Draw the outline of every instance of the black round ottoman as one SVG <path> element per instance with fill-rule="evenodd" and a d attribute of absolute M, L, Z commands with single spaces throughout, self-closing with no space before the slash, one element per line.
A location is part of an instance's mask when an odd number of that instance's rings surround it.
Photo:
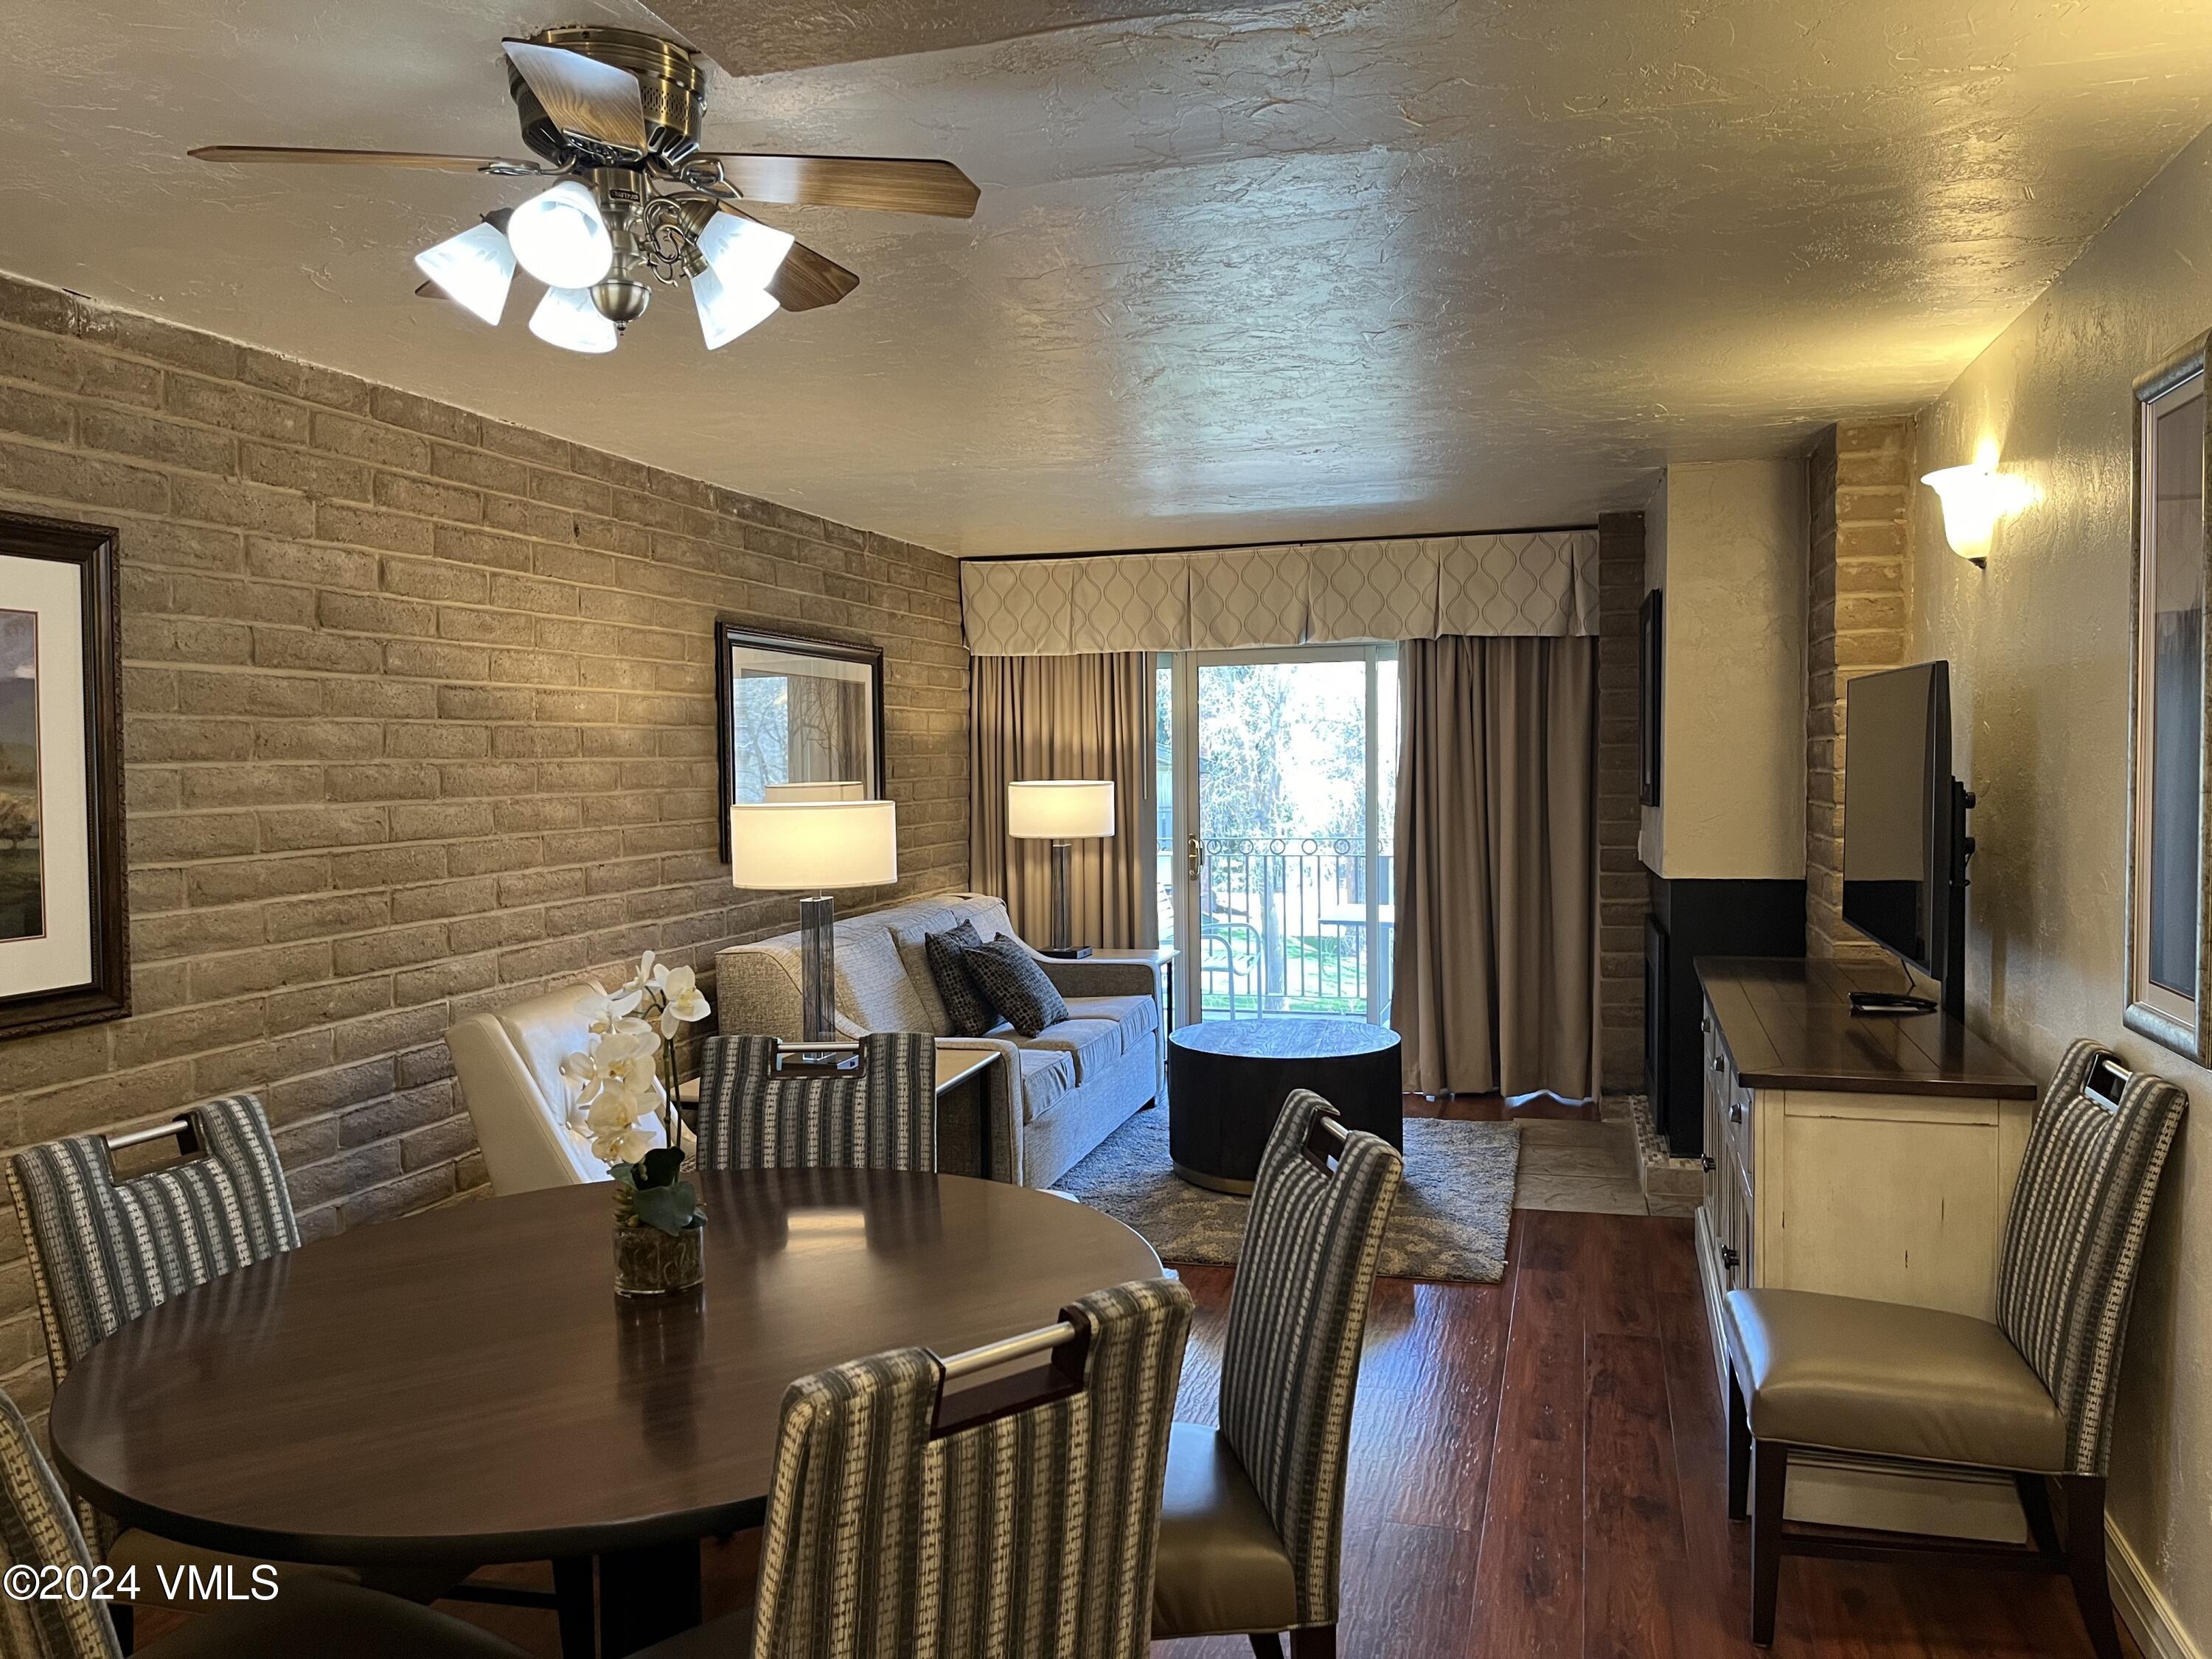
<path fill-rule="evenodd" d="M 1358 1021 L 1328 1018 L 1264 1017 L 1190 1024 L 1169 1036 L 1170 1152 L 1177 1175 L 1199 1186 L 1237 1194 L 1251 1192 L 1266 1140 L 1290 1092 L 1302 1086 L 1320 1095 L 1338 1109 L 1346 1127 L 1375 1133 L 1403 1152 L 1400 1039 L 1396 1032 Z"/>

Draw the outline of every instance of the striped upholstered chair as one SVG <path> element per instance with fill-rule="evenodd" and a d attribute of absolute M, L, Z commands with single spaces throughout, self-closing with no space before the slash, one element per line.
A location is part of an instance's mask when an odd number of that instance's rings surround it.
<path fill-rule="evenodd" d="M 15 1153 L 8 1164 L 9 1183 L 25 1241 L 54 1382 L 58 1388 L 86 1352 L 129 1322 L 184 1291 L 300 1246 L 301 1235 L 279 1158 L 261 1105 L 248 1093 L 200 1103 L 182 1115 L 184 1160 L 128 1180 L 117 1178 L 106 1139 L 95 1133 L 34 1146 Z M 119 1570 L 138 1567 L 139 1601 L 162 1601 L 161 1566 L 242 1561 L 131 1528 L 82 1505 L 84 1531 L 105 1561 Z M 385 1572 L 380 1583 L 425 1599 L 445 1589 L 455 1574 L 433 1570 Z M 297 1577 L 353 1578 L 349 1568 L 287 1565 L 283 1569 L 287 1590 Z"/>
<path fill-rule="evenodd" d="M 937 1152 L 934 1039 L 927 1034 L 880 1033 L 860 1037 L 857 1073 L 777 1072 L 777 1039 L 761 1036 L 718 1036 L 705 1043 L 696 1135 L 700 1165 L 709 1170 L 834 1167 L 934 1171 Z"/>
<path fill-rule="evenodd" d="M 194 1619 L 185 1629 L 137 1650 L 143 1659 L 522 1659 L 520 1650 L 485 1632 L 420 1607 L 349 1584 L 308 1579 L 287 1581 L 281 1595 L 268 1601 L 241 1603 Z M 94 1562 L 58 1482 L 13 1401 L 0 1395 L 0 1571 L 59 1570 L 64 1594 L 74 1571 L 80 1587 L 106 1589 L 93 1583 Z M 0 1659 L 119 1659 L 124 1649 L 100 1601 L 9 1596 L 0 1600 Z"/>
<path fill-rule="evenodd" d="M 2164 1160 L 2187 1106 L 2179 1087 L 2146 1073 L 2128 1076 L 2096 1043 L 2073 1042 L 2037 1111 L 2008 1211 L 1993 1322 L 1936 1310 L 1795 1291 L 1735 1291 L 1725 1297 L 1722 1319 L 1730 1370 L 1729 1467 L 1730 1515 L 1753 1522 L 1753 1641 L 1772 1641 L 1780 1555 L 1787 1553 L 1911 1557 L 1915 1547 L 1796 1535 L 1783 1524 L 1790 1453 L 1802 1446 L 1881 1459 L 2010 1472 L 2034 1541 L 2031 1549 L 1943 1547 L 1945 1562 L 2005 1568 L 2039 1565 L 2069 1574 L 2094 1651 L 2103 1659 L 2120 1659 L 2105 1560 L 2105 1487 L 2113 1395 L 2140 1246 Z M 2064 1494 L 2065 1535 L 2059 1539 L 2048 1491 L 2054 1480 Z"/>
<path fill-rule="evenodd" d="M 1077 1333 L 1054 1350 L 1042 1386 L 1021 1390 L 1031 1401 L 943 1426 L 940 1413 L 962 1411 L 958 1395 L 944 1393 L 944 1364 L 925 1349 L 893 1350 L 797 1379 L 784 1396 L 754 1607 L 651 1648 L 639 1659 L 1140 1659 L 1147 1651 L 1156 1532 L 1168 1436 L 1191 1313 L 1189 1293 L 1174 1281 L 1147 1279 L 1093 1293 L 1062 1312 Z"/>
<path fill-rule="evenodd" d="M 1279 1632 L 1288 1630 L 1296 1659 L 1328 1659 L 1335 1650 L 1343 1492 L 1350 1422 L 1374 1267 L 1403 1170 L 1401 1155 L 1379 1136 L 1343 1130 L 1328 1103 L 1303 1089 L 1291 1094 L 1273 1128 L 1258 1170 L 1236 1278 L 1223 1361 L 1220 1429 L 1178 1423 L 1173 1430 L 1164 1498 L 1153 1621 L 1157 1638 L 1247 1632 L 1257 1654 L 1280 1654 Z"/>
<path fill-rule="evenodd" d="M 299 1247 L 300 1231 L 264 1110 L 252 1095 L 237 1095 L 190 1108 L 179 1141 L 185 1160 L 127 1181 L 117 1178 L 106 1139 L 94 1133 L 31 1146 L 14 1155 L 8 1165 L 9 1185 L 23 1233 L 54 1384 L 58 1387 L 89 1348 L 157 1305 L 219 1276 Z M 204 1553 L 138 1529 L 120 1529 L 112 1519 L 81 1505 L 86 1532 L 104 1559 L 119 1568 L 139 1567 L 142 1599 L 159 1600 L 157 1566 L 207 1559 Z"/>

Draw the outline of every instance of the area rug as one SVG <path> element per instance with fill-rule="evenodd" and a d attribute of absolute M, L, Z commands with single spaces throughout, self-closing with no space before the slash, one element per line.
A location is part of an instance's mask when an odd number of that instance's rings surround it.
<path fill-rule="evenodd" d="M 1495 1283 L 1503 1276 L 1519 1154 L 1518 1125 L 1409 1117 L 1405 1122 L 1406 1175 L 1381 1251 L 1378 1275 L 1416 1279 Z M 1167 1263 L 1234 1265 L 1241 1246 L 1249 1201 L 1244 1198 L 1206 1190 L 1180 1179 L 1170 1166 L 1165 1110 L 1139 1111 L 1054 1185 L 1125 1224 L 1145 1237 Z"/>

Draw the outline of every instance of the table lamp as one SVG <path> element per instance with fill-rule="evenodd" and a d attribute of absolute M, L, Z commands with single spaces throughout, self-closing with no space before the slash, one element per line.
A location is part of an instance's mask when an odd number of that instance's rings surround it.
<path fill-rule="evenodd" d="M 884 885 L 897 880 L 896 809 L 890 800 L 825 800 L 733 805 L 730 808 L 732 884 L 740 890 L 800 891 L 802 1041 L 834 1042 L 834 889 Z"/>
<path fill-rule="evenodd" d="M 1080 958 L 1091 956 L 1091 946 L 1076 947 L 1071 943 L 1070 872 L 1073 839 L 1109 837 L 1115 834 L 1115 785 L 1108 781 L 1042 781 L 1010 783 L 1007 787 L 1007 830 L 1011 839 L 1045 839 L 1052 842 L 1052 942 L 1043 954 L 1060 958 Z"/>
<path fill-rule="evenodd" d="M 763 787 L 764 799 L 769 803 L 861 800 L 867 798 L 867 786 L 858 781 L 768 784 Z"/>

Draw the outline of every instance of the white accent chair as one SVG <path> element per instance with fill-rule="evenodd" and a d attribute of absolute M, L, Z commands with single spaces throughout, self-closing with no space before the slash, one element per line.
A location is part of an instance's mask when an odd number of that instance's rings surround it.
<path fill-rule="evenodd" d="M 570 1094 L 560 1069 L 564 1058 L 586 1048 L 589 1023 L 599 1007 L 599 994 L 587 984 L 558 988 L 499 1010 L 471 1015 L 448 1030 L 447 1036 L 463 1099 L 472 1120 L 494 1193 L 499 1195 L 607 1180 L 605 1168 L 566 1121 Z"/>

